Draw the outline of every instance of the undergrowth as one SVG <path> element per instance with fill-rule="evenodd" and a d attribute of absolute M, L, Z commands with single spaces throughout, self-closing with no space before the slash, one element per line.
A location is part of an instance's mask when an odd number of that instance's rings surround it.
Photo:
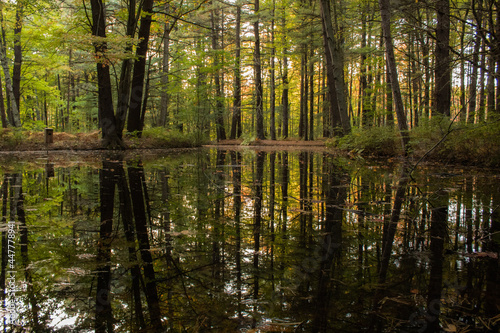
<path fill-rule="evenodd" d="M 410 131 L 410 146 L 411 156 L 416 159 L 430 160 L 488 167 L 500 167 L 500 120 L 491 120 L 487 123 L 471 125 L 443 120 L 433 120 Z M 402 152 L 399 134 L 397 130 L 389 127 L 370 127 L 372 128 L 353 129 L 351 133 L 341 138 L 334 138 L 327 141 L 328 146 L 347 151 L 352 154 L 364 156 L 396 156 Z"/>
<path fill-rule="evenodd" d="M 160 127 L 150 128 L 144 130 L 142 134 L 142 138 L 135 141 L 141 145 L 141 146 L 146 145 L 151 147 L 149 148 L 187 148 L 200 146 L 205 143 L 202 137 L 199 133 L 195 132 L 190 133 L 186 133 L 175 130 L 167 130 Z"/>

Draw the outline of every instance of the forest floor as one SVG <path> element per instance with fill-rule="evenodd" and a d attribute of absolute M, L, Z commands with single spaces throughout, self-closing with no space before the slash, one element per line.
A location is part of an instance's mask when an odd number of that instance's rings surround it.
<path fill-rule="evenodd" d="M 63 150 L 68 151 L 79 151 L 102 150 L 100 132 L 96 131 L 88 133 L 82 133 L 72 134 L 64 132 L 53 132 L 53 143 L 45 143 L 45 136 L 43 132 L 24 132 L 21 134 L 14 134 L 13 132 L 5 131 L 0 134 L 0 152 L 18 152 L 53 151 Z M 308 149 L 326 149 L 325 140 L 306 141 L 293 139 L 281 140 L 255 140 L 247 143 L 240 139 L 234 140 L 225 140 L 209 143 L 203 146 L 208 146 L 227 147 L 232 149 L 261 147 L 266 150 L 275 148 Z M 124 141 L 126 149 L 156 149 L 179 148 L 188 148 L 186 145 L 166 142 L 153 137 L 143 137 L 139 139 L 131 137 L 124 137 Z"/>

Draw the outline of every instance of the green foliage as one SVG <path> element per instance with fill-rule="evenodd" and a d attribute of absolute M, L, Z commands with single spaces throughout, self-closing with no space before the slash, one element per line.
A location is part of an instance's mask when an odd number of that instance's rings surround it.
<path fill-rule="evenodd" d="M 147 146 L 153 147 L 164 148 L 187 148 L 200 146 L 204 143 L 201 138 L 198 132 L 185 133 L 174 130 L 168 130 L 164 128 L 160 127 L 145 129 L 142 134 L 142 140 L 151 143 Z"/>
<path fill-rule="evenodd" d="M 25 137 L 22 130 L 18 129 L 14 129 L 8 128 L 9 129 L 4 129 L 0 130 L 0 147 L 3 149 L 8 149 L 16 146 L 20 144 L 25 138 Z"/>
<path fill-rule="evenodd" d="M 348 151 L 364 155 L 371 155 L 392 156 L 397 154 L 400 150 L 400 139 L 395 129 L 388 127 L 370 127 L 368 128 L 359 128 L 353 129 L 351 133 L 341 138 L 329 141 L 327 145 L 339 148 Z"/>
<path fill-rule="evenodd" d="M 249 145 L 256 140 L 256 138 L 255 134 L 251 133 L 243 133 L 242 136 L 243 141 L 242 141 L 241 145 L 249 146 L 247 145 Z"/>
<path fill-rule="evenodd" d="M 436 155 L 441 160 L 446 160 L 458 163 L 496 167 L 500 166 L 500 146 L 499 142 L 500 134 L 500 121 L 494 121 L 488 123 L 476 125 L 465 125 L 453 130 L 440 146 L 436 148 Z"/>

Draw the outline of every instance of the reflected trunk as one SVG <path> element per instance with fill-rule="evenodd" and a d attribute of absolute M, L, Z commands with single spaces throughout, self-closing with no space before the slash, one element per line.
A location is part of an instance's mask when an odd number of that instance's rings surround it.
<path fill-rule="evenodd" d="M 150 250 L 150 244 L 148 235 L 146 214 L 145 197 L 143 191 L 143 175 L 144 171 L 140 162 L 135 166 L 128 166 L 128 172 L 133 210 L 138 243 L 142 261 L 144 262 L 143 267 L 145 282 L 145 291 L 152 328 L 159 332 L 162 330 L 161 315 L 160 309 L 154 269 L 153 264 L 153 259 Z"/>
<path fill-rule="evenodd" d="M 235 233 L 235 256 L 236 278 L 237 297 L 238 299 L 237 313 L 239 322 L 242 322 L 242 307 L 241 303 L 242 297 L 242 278 L 241 255 L 241 243 L 242 239 L 241 234 L 241 211 L 242 205 L 241 194 L 241 153 L 232 151 L 231 154 L 231 163 L 233 167 L 233 183 L 234 211 Z"/>
<path fill-rule="evenodd" d="M 254 299 L 257 299 L 259 294 L 259 281 L 260 275 L 259 271 L 260 239 L 261 230 L 262 214 L 263 188 L 263 182 L 264 162 L 266 157 L 266 153 L 261 151 L 257 153 L 256 162 L 256 170 L 254 182 L 254 223 L 253 230 L 254 246 L 253 263 L 255 272 L 254 279 Z"/>
<path fill-rule="evenodd" d="M 343 210 L 340 207 L 344 205 L 347 198 L 347 190 L 345 186 L 342 186 L 345 181 L 343 172 L 341 167 L 329 161 L 328 155 L 323 155 L 323 168 L 324 172 L 323 185 L 323 190 L 325 201 L 325 218 L 322 227 L 322 233 L 324 236 L 320 239 L 319 250 L 320 255 L 318 285 L 315 301 L 317 311 L 314 313 L 312 325 L 314 332 L 329 332 L 334 328 L 329 323 L 329 310 L 334 299 L 336 269 L 341 262 Z"/>
<path fill-rule="evenodd" d="M 405 195 L 408 183 L 408 178 L 406 168 L 406 166 L 402 168 L 395 196 L 391 215 L 389 220 L 385 220 L 384 224 L 382 246 L 382 258 L 379 273 L 378 282 L 383 285 L 386 281 L 386 279 L 395 235 L 400 217 L 402 206 L 406 196 Z"/>
<path fill-rule="evenodd" d="M 130 265 L 131 282 L 131 286 L 133 301 L 134 302 L 135 322 L 136 327 L 143 329 L 146 327 L 142 305 L 140 290 L 142 284 L 144 283 L 142 279 L 140 266 L 138 265 L 137 251 L 135 243 L 135 239 L 136 235 L 134 225 L 132 209 L 132 205 L 129 188 L 127 182 L 125 172 L 121 163 L 115 166 L 116 170 L 120 203 L 120 213 L 122 220 L 126 240 L 128 247 L 128 257 Z"/>
<path fill-rule="evenodd" d="M 97 272 L 96 312 L 95 323 L 95 332 L 113 332 L 113 315 L 111 305 L 110 293 L 111 279 L 111 269 L 110 265 L 111 255 L 111 245 L 112 241 L 115 187 L 113 168 L 117 167 L 116 163 L 104 159 L 102 169 L 100 173 L 100 200 L 101 206 L 100 210 L 101 216 L 100 222 L 97 258 L 98 267 Z"/>
<path fill-rule="evenodd" d="M 427 322 L 426 332 L 440 332 L 440 323 L 439 319 L 443 286 L 443 255 L 444 245 L 448 238 L 447 224 L 448 218 L 448 194 L 444 192 L 440 194 L 444 197 L 438 201 L 439 206 L 432 209 L 431 215 L 430 238 L 430 249 L 431 253 L 430 262 L 430 275 L 427 299 L 427 309 L 428 313 L 426 318 Z"/>
<path fill-rule="evenodd" d="M 281 183 L 282 205 L 281 209 L 282 217 L 282 231 L 284 238 L 287 232 L 288 212 L 288 195 L 289 175 L 288 156 L 288 152 L 281 152 Z"/>

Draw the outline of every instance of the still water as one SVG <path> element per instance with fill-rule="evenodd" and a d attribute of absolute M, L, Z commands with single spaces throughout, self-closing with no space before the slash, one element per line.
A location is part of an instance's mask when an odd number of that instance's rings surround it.
<path fill-rule="evenodd" d="M 396 161 L 349 160 L 323 152 L 230 150 L 203 149 L 177 153 L 163 153 L 156 156 L 36 156 L 23 161 L 4 163 L 0 166 L 2 234 L 2 330 L 16 332 L 439 332 L 495 332 L 499 330 L 500 172 L 443 166 L 420 165 L 410 174 Z"/>

